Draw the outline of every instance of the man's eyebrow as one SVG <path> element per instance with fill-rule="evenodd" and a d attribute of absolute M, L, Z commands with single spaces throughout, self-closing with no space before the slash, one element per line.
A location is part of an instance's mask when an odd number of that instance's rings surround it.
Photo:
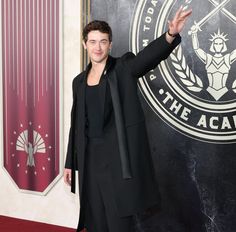
<path fill-rule="evenodd" d="M 97 41 L 94 39 L 90 39 L 87 41 Z M 102 41 L 108 41 L 108 39 L 101 39 L 103 40 L 99 40 Z"/>

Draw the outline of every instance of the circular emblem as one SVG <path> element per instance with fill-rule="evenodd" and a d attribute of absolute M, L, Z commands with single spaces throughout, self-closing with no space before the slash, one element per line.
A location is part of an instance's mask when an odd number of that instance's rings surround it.
<path fill-rule="evenodd" d="M 152 109 L 160 118 L 170 126 L 182 133 L 190 137 L 203 141 L 217 143 L 236 143 L 236 106 L 236 52 L 234 40 L 236 33 L 235 27 L 236 21 L 236 16 L 234 16 L 236 6 L 232 0 L 226 0 L 219 2 L 214 0 L 210 0 L 198 2 L 190 0 L 180 1 L 168 0 L 164 1 L 152 0 L 139 0 L 136 4 L 135 14 L 132 21 L 130 41 L 130 47 L 133 52 L 136 53 L 143 49 L 154 39 L 162 35 L 168 28 L 168 20 L 172 18 L 182 3 L 184 9 L 191 8 L 195 10 L 181 34 L 182 38 L 182 42 L 165 61 L 161 62 L 158 67 L 139 79 L 139 85 L 141 92 Z"/>

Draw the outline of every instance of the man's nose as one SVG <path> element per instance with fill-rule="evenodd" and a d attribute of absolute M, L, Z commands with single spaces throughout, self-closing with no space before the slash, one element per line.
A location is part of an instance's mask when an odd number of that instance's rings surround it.
<path fill-rule="evenodd" d="M 96 49 L 99 50 L 101 49 L 101 46 L 99 42 L 97 43 L 96 44 Z"/>

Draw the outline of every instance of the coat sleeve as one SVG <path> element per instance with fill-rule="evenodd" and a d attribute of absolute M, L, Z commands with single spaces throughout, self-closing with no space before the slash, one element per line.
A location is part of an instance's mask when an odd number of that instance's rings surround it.
<path fill-rule="evenodd" d="M 77 100 L 76 97 L 75 86 L 75 82 L 76 78 L 75 80 L 74 78 L 72 86 L 73 96 L 73 102 L 71 112 L 71 123 L 69 132 L 69 136 L 67 150 L 65 166 L 65 168 L 72 169 L 73 169 L 74 164 L 73 163 L 74 160 L 73 155 L 74 145 L 73 147 L 74 123 L 75 119 L 76 105 Z"/>
<path fill-rule="evenodd" d="M 123 58 L 125 65 L 129 69 L 131 73 L 134 77 L 138 78 L 144 75 L 148 72 L 156 67 L 161 61 L 166 59 L 170 54 L 177 46 L 181 41 L 181 38 L 179 33 L 171 44 L 167 42 L 166 38 L 166 34 L 165 33 L 153 41 L 146 47 L 142 50 L 135 56 L 134 54 L 130 52 L 125 54 Z"/>

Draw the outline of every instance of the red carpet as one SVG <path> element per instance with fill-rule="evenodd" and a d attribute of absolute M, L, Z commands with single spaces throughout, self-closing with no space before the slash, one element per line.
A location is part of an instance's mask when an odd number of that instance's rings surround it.
<path fill-rule="evenodd" d="M 44 223 L 40 223 L 31 221 L 18 219 L 12 218 L 10 217 L 0 216 L 0 232 L 73 232 L 77 231 L 74 229 L 58 226 L 56 226 Z"/>

